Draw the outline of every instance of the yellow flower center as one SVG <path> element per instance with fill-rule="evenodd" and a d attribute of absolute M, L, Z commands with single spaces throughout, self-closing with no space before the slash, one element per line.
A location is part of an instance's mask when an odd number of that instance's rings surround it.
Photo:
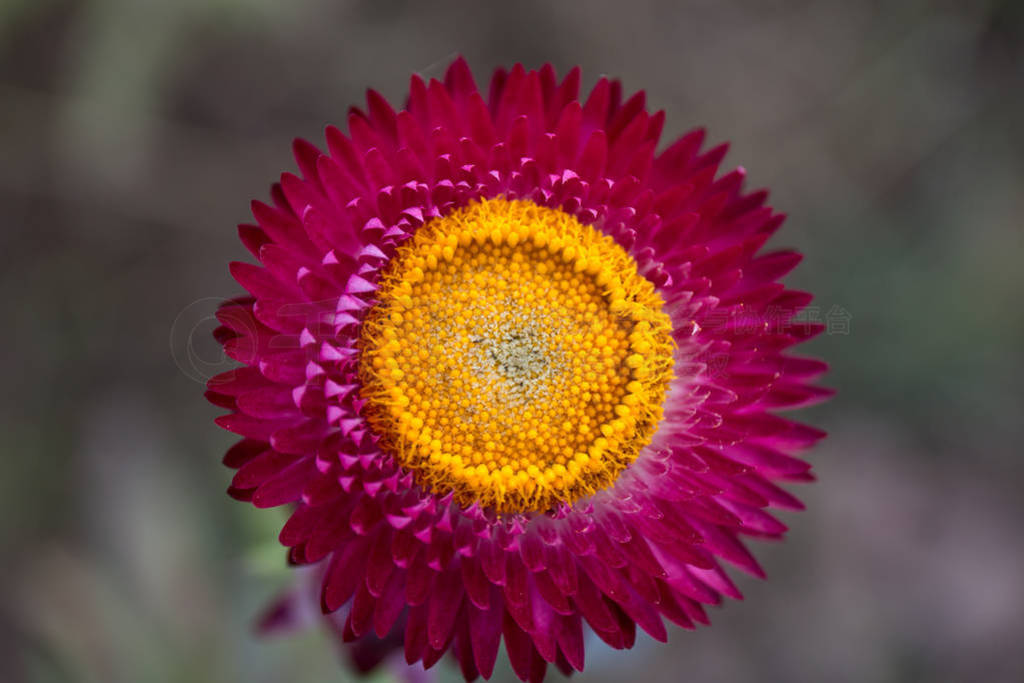
<path fill-rule="evenodd" d="M 637 273 L 635 261 L 612 239 L 564 212 L 528 202 L 497 198 L 478 202 L 427 223 L 399 248 L 381 275 L 378 300 L 362 325 L 360 375 L 367 419 L 380 437 L 381 447 L 437 495 L 452 492 L 459 503 L 494 507 L 498 512 L 545 511 L 560 501 L 569 503 L 611 485 L 651 439 L 662 416 L 662 405 L 672 373 L 674 345 L 662 298 L 650 282 Z"/>

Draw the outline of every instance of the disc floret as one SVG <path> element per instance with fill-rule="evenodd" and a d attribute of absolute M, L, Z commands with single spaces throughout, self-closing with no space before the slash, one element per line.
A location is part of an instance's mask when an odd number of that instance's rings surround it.
<path fill-rule="evenodd" d="M 662 404 L 672 375 L 674 346 L 660 293 L 637 272 L 636 263 L 613 239 L 565 212 L 528 202 L 497 198 L 479 201 L 427 223 L 399 248 L 380 278 L 377 302 L 362 325 L 360 373 L 366 415 L 385 449 L 434 493 L 453 492 L 459 503 L 491 506 L 500 512 L 542 511 L 609 487 L 650 441 L 662 416 Z"/>

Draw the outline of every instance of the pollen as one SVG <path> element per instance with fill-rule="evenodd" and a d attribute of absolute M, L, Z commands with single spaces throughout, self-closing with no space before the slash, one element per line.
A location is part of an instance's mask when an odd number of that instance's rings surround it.
<path fill-rule="evenodd" d="M 480 201 L 428 222 L 400 246 L 381 274 L 377 301 L 362 324 L 359 370 L 366 416 L 385 450 L 434 494 L 451 494 L 463 505 L 479 504 L 502 513 L 546 511 L 561 503 L 570 503 L 611 486 L 652 438 L 664 413 L 662 406 L 673 371 L 674 346 L 669 318 L 657 289 L 637 271 L 636 261 L 611 238 L 567 213 L 528 201 L 498 198 Z"/>

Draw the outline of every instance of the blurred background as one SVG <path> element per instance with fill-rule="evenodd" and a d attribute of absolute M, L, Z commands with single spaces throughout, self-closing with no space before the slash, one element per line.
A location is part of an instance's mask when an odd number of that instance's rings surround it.
<path fill-rule="evenodd" d="M 790 217 L 774 245 L 798 247 L 808 258 L 788 282 L 817 293 L 814 312 L 830 329 L 804 350 L 829 359 L 838 397 L 805 416 L 832 434 L 811 456 L 821 481 L 797 490 L 810 509 L 782 517 L 792 528 L 787 544 L 754 544 L 771 578 L 766 583 L 740 579 L 747 599 L 712 612 L 713 628 L 672 633 L 667 647 L 642 636 L 632 652 L 590 648 L 584 681 L 989 681 L 1024 681 L 1024 499 L 1024 311 L 1024 4 L 1017 0 L 959 1 L 739 0 L 480 3 L 310 0 L 1 0 L 0 13 L 0 291 L 5 304 L 0 405 L 0 680 L 26 683 L 349 681 L 327 636 L 318 630 L 263 642 L 252 635 L 253 616 L 290 580 L 274 537 L 284 515 L 236 503 L 223 494 L 231 475 L 219 459 L 234 437 L 216 428 L 200 382 L 224 364 L 209 336 L 214 302 L 240 292 L 228 275 L 227 261 L 246 257 L 234 228 L 283 170 L 293 170 L 289 144 L 295 135 L 321 143 L 324 124 L 340 123 L 371 85 L 400 104 L 411 72 L 437 77 L 456 52 L 466 56 L 482 83 L 496 65 L 554 63 L 560 73 L 580 63 L 586 86 L 608 73 L 667 112 L 666 138 L 706 124 L 712 141 L 732 140 L 727 166 L 741 165 Z"/>

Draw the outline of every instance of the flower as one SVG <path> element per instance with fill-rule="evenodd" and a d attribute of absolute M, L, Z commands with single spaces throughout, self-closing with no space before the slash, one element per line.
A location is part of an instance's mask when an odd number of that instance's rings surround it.
<path fill-rule="evenodd" d="M 502 637 L 514 670 L 522 680 L 541 681 L 549 662 L 567 673 L 584 667 L 584 624 L 615 649 L 633 646 L 636 624 L 657 640 L 666 640 L 665 618 L 687 629 L 708 621 L 703 606 L 741 596 L 721 561 L 760 577 L 764 573 L 741 539 L 781 537 L 786 528 L 764 509 L 802 507 L 777 481 L 811 481 L 809 465 L 793 456 L 824 434 L 772 412 L 822 400 L 831 392 L 810 384 L 827 366 L 787 352 L 822 329 L 793 319 L 812 299 L 777 282 L 801 260 L 796 251 L 759 252 L 784 219 L 766 205 L 766 191 L 744 192 L 742 168 L 717 176 L 727 145 L 701 152 L 705 132 L 697 129 L 656 152 L 665 114 L 647 112 L 642 91 L 623 102 L 620 83 L 602 78 L 584 100 L 578 97 L 580 71 L 574 68 L 558 83 L 553 69 L 496 71 L 485 99 L 460 58 L 441 81 L 412 78 L 406 110 L 397 112 L 375 91 L 349 115 L 349 134 L 327 127 L 327 155 L 301 139 L 293 147 L 302 177 L 286 172 L 272 190 L 273 204 L 253 203 L 256 224 L 240 226 L 241 239 L 261 264 L 231 263 L 233 277 L 250 293 L 221 307 L 219 337 L 227 355 L 244 365 L 209 380 L 209 400 L 231 411 L 216 422 L 243 437 L 224 458 L 237 472 L 228 493 L 259 507 L 295 506 L 279 537 L 293 565 L 319 564 L 321 609 L 346 615 L 341 630 L 346 640 L 380 638 L 404 648 L 406 660 L 429 667 L 450 649 L 467 679 L 491 676 Z"/>

